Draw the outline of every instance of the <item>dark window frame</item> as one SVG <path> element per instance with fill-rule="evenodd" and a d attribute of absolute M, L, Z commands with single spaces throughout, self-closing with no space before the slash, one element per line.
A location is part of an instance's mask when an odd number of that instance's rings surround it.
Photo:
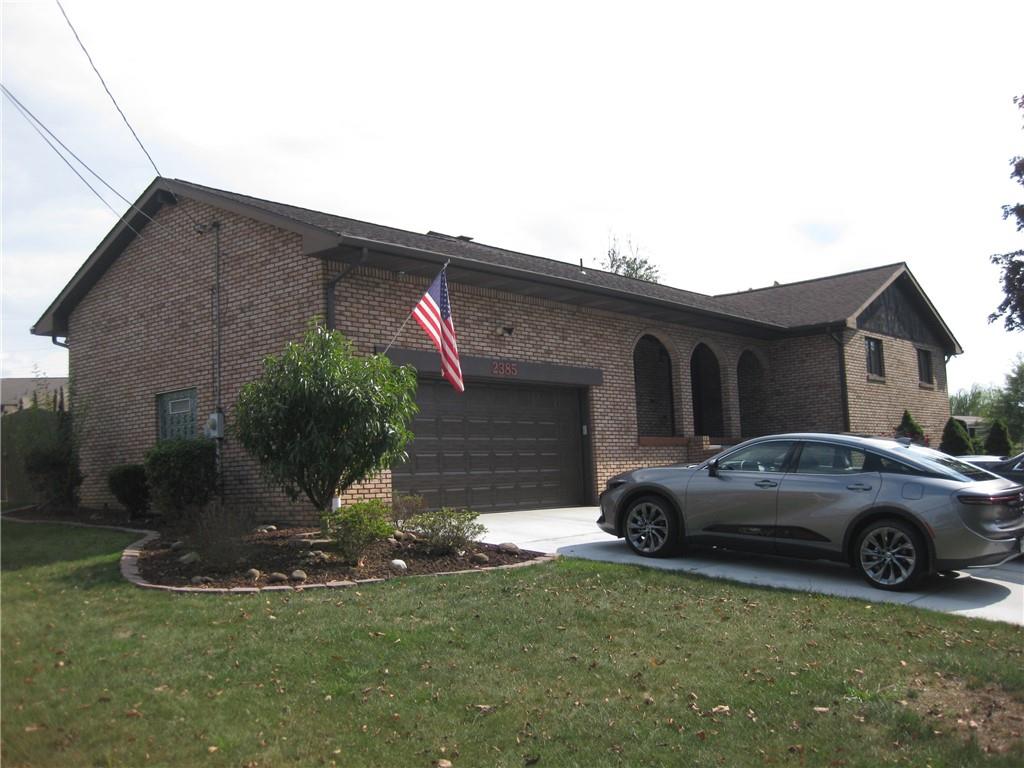
<path fill-rule="evenodd" d="M 921 384 L 931 385 L 935 384 L 934 373 L 933 356 L 931 350 L 917 348 L 917 357 L 919 380 Z"/>
<path fill-rule="evenodd" d="M 198 395 L 195 387 L 156 393 L 157 431 L 157 441 L 182 438 L 187 439 L 195 439 L 198 434 Z M 188 411 L 181 411 L 181 405 L 184 401 L 188 403 Z"/>
<path fill-rule="evenodd" d="M 885 378 L 884 348 L 882 340 L 874 337 L 865 337 L 865 343 L 867 374 L 872 377 Z"/>

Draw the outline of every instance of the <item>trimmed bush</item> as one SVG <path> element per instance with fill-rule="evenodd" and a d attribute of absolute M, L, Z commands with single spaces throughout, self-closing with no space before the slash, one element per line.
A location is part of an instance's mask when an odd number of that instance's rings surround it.
<path fill-rule="evenodd" d="M 442 508 L 436 511 L 423 512 L 405 521 L 405 529 L 415 533 L 424 539 L 431 550 L 438 552 L 451 552 L 465 548 L 473 541 L 484 534 L 486 527 L 476 521 L 478 513 L 465 509 Z"/>
<path fill-rule="evenodd" d="M 149 507 L 149 489 L 146 477 L 145 467 L 141 464 L 123 464 L 113 467 L 108 473 L 108 486 L 111 492 L 122 506 L 127 510 L 131 518 L 144 514 Z"/>
<path fill-rule="evenodd" d="M 954 418 L 950 418 L 946 423 L 943 432 L 939 450 L 943 452 L 954 456 L 970 454 L 974 449 L 973 443 L 962 422 Z"/>
<path fill-rule="evenodd" d="M 173 439 L 159 442 L 147 452 L 144 465 L 152 503 L 157 510 L 166 515 L 193 518 L 215 495 L 217 486 L 216 449 L 213 441 L 205 439 Z"/>
<path fill-rule="evenodd" d="M 392 535 L 395 529 L 389 521 L 390 509 L 381 500 L 371 500 L 342 507 L 337 510 L 322 513 L 321 518 L 322 530 L 325 536 L 334 540 L 336 549 L 347 564 L 357 565 L 362 554 L 373 543 L 384 539 Z"/>
<path fill-rule="evenodd" d="M 76 457 L 70 441 L 65 441 L 58 444 L 38 447 L 30 450 L 25 457 L 25 471 L 43 506 L 55 506 L 74 509 L 77 505 L 77 490 L 84 478 L 78 469 Z"/>
<path fill-rule="evenodd" d="M 993 423 L 985 441 L 985 452 L 991 455 L 1007 456 L 1012 453 L 1009 432 L 1006 423 L 1000 419 L 996 419 Z"/>
<path fill-rule="evenodd" d="M 925 441 L 925 436 L 922 428 L 909 412 L 909 410 L 905 410 L 900 423 L 894 429 L 896 437 L 908 437 L 915 443 L 923 444 Z"/>

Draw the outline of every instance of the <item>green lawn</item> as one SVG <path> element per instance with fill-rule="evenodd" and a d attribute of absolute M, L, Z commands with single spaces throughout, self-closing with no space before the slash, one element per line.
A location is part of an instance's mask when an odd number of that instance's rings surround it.
<path fill-rule="evenodd" d="M 955 675 L 976 686 L 997 683 L 1017 701 L 1024 697 L 1024 643 L 1019 629 L 892 606 L 746 587 L 677 574 L 577 561 L 460 577 L 406 579 L 360 589 L 257 596 L 179 596 L 140 590 L 119 579 L 118 553 L 134 537 L 109 531 L 4 523 L 2 527 L 2 757 L 4 766 L 428 766 L 441 757 L 461 766 L 830 765 L 1019 765 L 1024 752 L 1019 742 L 1009 755 L 989 756 L 959 735 L 938 730 L 906 704 L 913 681 Z"/>

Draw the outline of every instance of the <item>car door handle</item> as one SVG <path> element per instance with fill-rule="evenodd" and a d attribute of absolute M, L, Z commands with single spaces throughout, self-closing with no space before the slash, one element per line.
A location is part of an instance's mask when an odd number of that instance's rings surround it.
<path fill-rule="evenodd" d="M 870 491 L 873 487 L 870 485 L 859 483 L 847 485 L 847 489 L 854 491 Z"/>
<path fill-rule="evenodd" d="M 767 480 L 760 480 L 755 483 L 755 486 L 762 488 L 768 488 L 775 487 L 779 484 L 775 481 Z"/>

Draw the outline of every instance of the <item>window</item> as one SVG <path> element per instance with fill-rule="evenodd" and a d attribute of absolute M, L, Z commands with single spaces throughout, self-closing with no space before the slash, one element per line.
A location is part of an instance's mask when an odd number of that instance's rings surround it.
<path fill-rule="evenodd" d="M 864 471 L 864 466 L 866 459 L 866 453 L 860 450 L 844 446 L 820 443 L 805 443 L 802 448 L 796 472 L 804 474 L 852 474 Z"/>
<path fill-rule="evenodd" d="M 158 435 L 160 440 L 183 438 L 196 438 L 196 389 L 186 389 L 157 395 L 158 425 L 159 430 Z"/>
<path fill-rule="evenodd" d="M 793 445 L 792 441 L 772 441 L 751 446 L 738 450 L 719 460 L 718 469 L 724 471 L 776 472 L 785 472 L 786 460 Z"/>
<path fill-rule="evenodd" d="M 917 349 L 917 354 L 919 374 L 919 382 L 926 384 L 933 384 L 932 352 L 928 350 Z"/>
<path fill-rule="evenodd" d="M 866 337 L 866 346 L 867 370 L 868 376 L 885 377 L 883 349 L 881 340 L 876 338 Z"/>

